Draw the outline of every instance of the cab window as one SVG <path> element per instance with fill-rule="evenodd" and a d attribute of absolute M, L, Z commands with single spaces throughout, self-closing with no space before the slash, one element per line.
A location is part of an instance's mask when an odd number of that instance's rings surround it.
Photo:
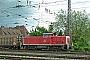
<path fill-rule="evenodd" d="M 51 36 L 47 34 L 44 34 L 43 37 L 45 38 L 49 38 Z"/>

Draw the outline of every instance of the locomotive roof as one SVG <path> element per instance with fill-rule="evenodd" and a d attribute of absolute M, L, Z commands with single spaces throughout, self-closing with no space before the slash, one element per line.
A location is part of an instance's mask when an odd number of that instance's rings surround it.
<path fill-rule="evenodd" d="M 54 34 L 52 33 L 42 33 L 45 34 Z"/>

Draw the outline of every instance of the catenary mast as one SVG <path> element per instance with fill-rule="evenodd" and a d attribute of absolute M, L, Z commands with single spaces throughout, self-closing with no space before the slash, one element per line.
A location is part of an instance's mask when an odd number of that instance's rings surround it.
<path fill-rule="evenodd" d="M 71 13 L 71 0 L 68 0 L 68 12 L 67 17 L 67 21 L 66 25 L 67 23 L 66 30 L 66 35 L 70 36 L 71 40 L 72 43 L 72 26 Z"/>

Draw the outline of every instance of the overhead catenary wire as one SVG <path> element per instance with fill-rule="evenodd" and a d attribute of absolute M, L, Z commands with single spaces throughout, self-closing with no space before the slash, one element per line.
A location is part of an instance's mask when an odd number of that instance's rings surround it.
<path fill-rule="evenodd" d="M 49 2 L 44 2 L 44 1 L 41 3 L 36 2 L 32 1 L 30 1 L 36 3 L 41 4 L 49 4 L 59 2 L 63 2 L 68 0 L 61 0 L 63 1 L 59 1 Z M 35 5 L 36 5 L 37 4 L 35 4 Z"/>
<path fill-rule="evenodd" d="M 52 2 L 44 3 L 46 2 L 41 3 L 33 2 L 32 7 L 34 3 L 38 5 L 39 4 L 44 4 L 48 6 L 51 4 L 55 3 L 55 4 L 59 1 L 54 1 L 56 2 Z M 11 13 L 18 16 L 21 16 L 21 18 L 26 18 L 24 19 L 28 20 L 28 16 L 24 16 L 20 14 L 17 14 Z M 73 4 L 85 3 L 83 2 L 87 3 L 90 2 L 90 1 L 84 1 L 82 2 L 83 1 L 74 3 Z M 86 8 L 90 8 L 90 7 L 82 7 L 78 8 L 72 8 L 72 10 L 75 9 L 79 9 Z M 55 6 L 59 6 L 57 5 L 52 5 Z M 66 1 L 68 0 L 64 0 L 62 1 Z M 6 11 L 5 15 L 7 13 Z M 63 5 L 65 4 L 60 4 Z M 25 7 L 28 8 L 30 7 Z M 52 11 L 51 8 L 50 10 Z M 58 11 L 57 9 L 56 11 Z M 31 3 L 32 3 L 32 2 L 31 1 Z M 40 7 L 41 7 L 41 6 L 40 5 Z M 30 12 L 30 14 L 31 14 L 31 13 Z"/>
<path fill-rule="evenodd" d="M 52 3 L 63 2 L 68 0 L 62 0 L 62 1 L 48 2 L 48 3 L 43 3 L 44 4 L 47 5 L 47 4 L 52 4 Z M 71 4 L 78 4 L 79 3 L 80 4 L 80 3 L 89 3 L 90 1 L 84 1 L 82 2 L 82 1 L 76 2 Z M 33 7 L 34 7 L 33 5 L 39 5 L 42 4 L 42 3 L 34 2 L 34 1 L 30 1 L 34 3 L 37 3 L 37 4 L 32 4 Z M 58 4 L 58 5 L 66 5 L 66 4 Z M 57 6 L 57 5 L 51 5 L 51 6 Z M 26 0 L 29 1 L 29 0 Z M 28 6 L 26 5 L 26 6 Z M 23 5 L 24 6 L 24 5 Z M 49 6 L 49 5 L 48 5 Z M 27 8 L 28 8 L 28 7 Z"/>
<path fill-rule="evenodd" d="M 90 8 L 90 6 L 86 7 L 85 7 L 73 8 L 71 9 L 79 9 L 86 8 Z"/>
<path fill-rule="evenodd" d="M 15 15 L 20 16 L 25 19 L 28 20 L 29 20 L 29 18 L 25 16 L 23 16 L 20 14 L 15 14 L 11 12 L 4 10 L 4 12 L 10 13 Z M 40 19 L 33 18 L 33 20 L 38 20 L 43 19 L 52 19 L 50 18 L 38 18 Z M 40 20 L 42 21 L 44 20 Z M 26 20 L 25 22 L 27 22 Z"/>
<path fill-rule="evenodd" d="M 55 4 L 59 2 L 63 2 L 68 0 L 64 0 L 62 1 L 58 1 L 52 2 L 44 3 L 43 4 L 48 6 L 52 6 L 63 5 L 68 5 L 64 3 L 65 4 L 61 4 L 53 5 L 49 5 L 54 3 L 55 3 Z M 76 4 L 85 3 L 89 3 L 90 1 L 82 1 L 84 2 L 80 1 L 78 2 L 73 3 L 71 4 Z M 31 4 L 34 5 L 38 5 L 43 3 L 36 3 L 38 4 Z M 33 2 L 33 1 L 32 0 L 32 2 Z M 43 7 L 44 7 L 44 6 L 43 5 Z"/>
<path fill-rule="evenodd" d="M 90 8 L 88 7 L 81 7 L 79 8 L 73 8 L 71 9 L 75 9 L 86 8 Z M 90 1 L 85 1 L 88 2 Z M 58 11 L 58 10 L 57 9 L 57 11 Z M 6 12 L 7 12 L 7 11 L 6 10 Z"/>
<path fill-rule="evenodd" d="M 77 4 L 77 3 L 89 3 L 90 1 L 76 2 L 76 3 L 72 3 L 72 4 Z M 59 4 L 59 5 L 64 5 L 64 4 Z M 53 6 L 57 6 L 57 5 L 53 5 Z M 67 1 L 67 0 L 64 0 L 64 1 Z M 58 1 L 55 1 L 55 2 L 58 2 Z M 52 2 L 49 2 L 49 3 L 52 3 Z M 37 5 L 41 3 L 38 3 Z M 62 2 L 61 0 L 60 2 Z M 29 8 L 27 7 L 27 8 Z M 33 1 L 32 2 L 33 2 Z M 43 4 L 44 4 L 44 3 Z M 33 5 L 33 4 L 32 4 Z M 66 5 L 66 4 L 65 4 Z"/>

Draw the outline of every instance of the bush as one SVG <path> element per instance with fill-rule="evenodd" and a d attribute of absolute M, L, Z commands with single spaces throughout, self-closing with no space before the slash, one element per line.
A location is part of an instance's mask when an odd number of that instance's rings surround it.
<path fill-rule="evenodd" d="M 79 50 L 85 51 L 83 47 L 80 47 Z"/>
<path fill-rule="evenodd" d="M 90 46 L 86 46 L 88 47 L 84 47 L 85 52 L 86 51 L 90 51 Z"/>

